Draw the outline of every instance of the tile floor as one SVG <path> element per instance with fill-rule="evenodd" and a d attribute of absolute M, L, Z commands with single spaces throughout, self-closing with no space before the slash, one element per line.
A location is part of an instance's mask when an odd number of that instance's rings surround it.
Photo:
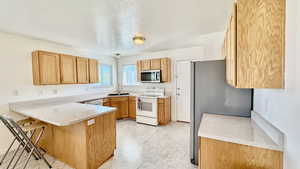
<path fill-rule="evenodd" d="M 155 127 L 136 123 L 136 122 L 128 120 L 122 120 L 117 122 L 117 149 L 113 158 L 108 161 L 101 167 L 98 169 L 194 169 L 198 168 L 190 163 L 189 154 L 189 124 L 181 123 L 172 123 L 166 126 Z M 46 155 L 46 157 L 53 166 L 54 169 L 71 169 L 70 167 L 59 161 L 54 159 L 51 157 Z M 26 169 L 47 169 L 47 167 L 41 160 L 37 161 L 32 159 Z M 4 163 L 0 168 L 0 169 L 4 169 L 6 165 Z"/>

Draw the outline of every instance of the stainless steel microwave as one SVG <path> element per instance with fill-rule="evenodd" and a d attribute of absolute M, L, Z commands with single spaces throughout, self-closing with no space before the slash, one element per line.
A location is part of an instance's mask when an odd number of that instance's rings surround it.
<path fill-rule="evenodd" d="M 160 83 L 161 81 L 161 70 L 151 70 L 147 71 L 142 71 L 141 74 L 141 82 L 146 83 Z"/>

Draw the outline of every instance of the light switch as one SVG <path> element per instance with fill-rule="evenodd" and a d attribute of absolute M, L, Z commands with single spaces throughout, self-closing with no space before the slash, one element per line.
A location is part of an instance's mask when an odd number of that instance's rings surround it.
<path fill-rule="evenodd" d="M 95 124 L 95 119 L 90 119 L 92 120 L 88 120 L 87 125 L 89 126 Z"/>

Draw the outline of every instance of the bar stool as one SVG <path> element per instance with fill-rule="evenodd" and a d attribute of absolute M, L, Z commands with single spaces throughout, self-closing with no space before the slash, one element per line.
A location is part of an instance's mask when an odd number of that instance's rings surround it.
<path fill-rule="evenodd" d="M 32 155 L 36 157 L 37 161 L 39 159 L 43 159 L 43 161 L 47 164 L 49 168 L 53 168 L 52 167 L 49 163 L 44 157 L 37 146 L 41 138 L 44 133 L 46 126 L 46 124 L 32 119 L 27 119 L 16 122 L 10 118 L 2 115 L 0 115 L 0 119 L 13 135 L 15 137 L 5 154 L 2 158 L 0 165 L 4 160 L 14 143 L 17 141 L 19 142 L 19 145 L 15 151 L 6 169 L 10 169 L 9 168 L 21 147 L 22 147 L 21 152 L 18 156 L 18 157 L 14 164 L 13 169 L 16 167 L 24 152 L 25 151 L 29 152 L 28 153 L 23 169 L 25 169 Z M 35 134 L 39 129 L 39 133 L 36 135 Z M 34 140 L 34 136 L 36 136 L 36 137 Z"/>

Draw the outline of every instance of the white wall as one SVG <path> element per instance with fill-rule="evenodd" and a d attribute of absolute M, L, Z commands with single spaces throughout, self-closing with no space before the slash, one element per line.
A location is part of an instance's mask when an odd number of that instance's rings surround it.
<path fill-rule="evenodd" d="M 285 89 L 279 90 L 269 90 L 265 89 L 255 90 L 254 103 L 254 110 L 259 113 L 274 125 L 285 133 L 285 158 L 284 163 L 285 169 L 300 169 L 300 65 L 300 24 L 299 20 L 300 16 L 300 4 L 299 0 L 287 0 L 286 11 L 287 9 L 286 22 L 286 42 L 285 85 L 286 83 Z"/>
<path fill-rule="evenodd" d="M 160 51 L 162 52 L 145 53 L 133 56 L 121 57 L 118 62 L 119 68 L 118 72 L 119 76 L 119 83 L 123 90 L 131 92 L 135 92 L 142 93 L 146 87 L 154 86 L 159 87 L 164 87 L 167 95 L 171 95 L 172 109 L 172 120 L 176 122 L 176 113 L 175 109 L 176 101 L 175 103 L 176 93 L 176 81 L 175 79 L 176 61 L 184 60 L 193 61 L 217 60 L 221 60 L 225 59 L 221 56 L 221 46 L 223 37 L 223 33 L 218 32 L 210 35 L 203 36 L 204 40 L 210 39 L 205 44 L 201 44 L 201 46 L 195 47 L 186 48 L 170 50 Z M 136 86 L 122 86 L 122 65 L 127 64 L 136 64 L 137 60 L 155 58 L 163 58 L 167 57 L 171 58 L 171 65 L 172 79 L 171 83 L 154 84 L 150 84 L 140 83 Z"/>
<path fill-rule="evenodd" d="M 96 91 L 98 92 L 114 90 L 115 86 L 108 88 L 103 88 L 96 84 L 84 85 L 67 85 L 45 86 L 33 86 L 32 77 L 32 65 L 31 52 L 35 50 L 43 50 L 62 53 L 71 54 L 84 57 L 97 58 L 102 63 L 112 64 L 114 68 L 114 82 L 116 82 L 116 62 L 114 58 L 102 56 L 93 51 L 78 49 L 51 42 L 29 38 L 28 37 L 0 32 L 0 60 L 1 58 L 0 67 L 0 75 L 1 79 L 0 86 L 0 113 L 8 111 L 8 102 L 13 102 L 19 100 L 28 100 L 36 98 L 47 98 L 51 97 L 75 95 L 92 91 Z M 3 127 L 1 122 L 0 129 L 0 155 L 8 145 L 9 142 L 7 130 Z"/>

